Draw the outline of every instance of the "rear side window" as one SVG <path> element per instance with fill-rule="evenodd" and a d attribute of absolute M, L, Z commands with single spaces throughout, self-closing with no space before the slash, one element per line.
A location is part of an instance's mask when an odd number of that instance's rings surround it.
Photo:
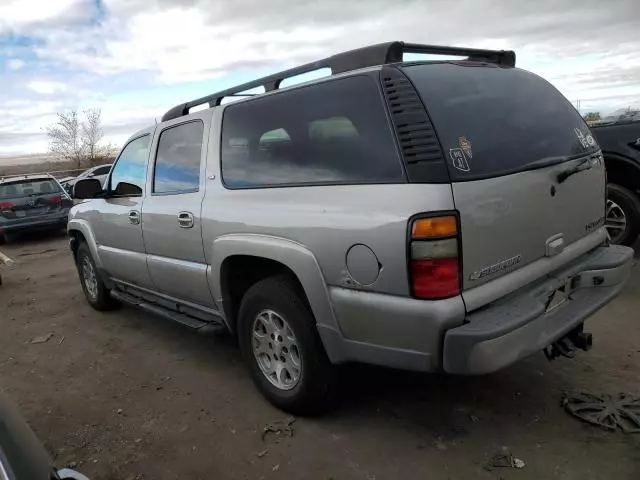
<path fill-rule="evenodd" d="M 426 106 L 443 148 L 452 180 L 457 181 L 471 180 L 510 174 L 550 162 L 560 161 L 594 152 L 598 148 L 585 123 L 573 106 L 550 84 L 538 76 L 516 68 L 502 68 L 444 63 L 408 66 L 403 68 L 416 87 Z"/>
<path fill-rule="evenodd" d="M 200 120 L 171 127 L 161 132 L 159 139 L 154 174 L 154 193 L 180 193 L 197 191 L 199 189 L 201 157 L 204 126 Z"/>
<path fill-rule="evenodd" d="M 358 139 L 360 134 L 349 118 L 343 117 L 331 117 L 331 118 L 316 120 L 309 124 L 309 137 L 313 140 L 318 141 L 336 139 Z"/>
<path fill-rule="evenodd" d="M 116 196 L 141 196 L 144 188 L 145 180 L 146 164 L 148 156 L 150 138 L 149 134 L 134 140 L 127 144 L 121 153 L 112 171 L 110 182 L 110 192 Z"/>
<path fill-rule="evenodd" d="M 48 179 L 42 180 L 32 180 L 0 184 L 0 199 L 18 198 L 41 195 L 46 195 L 54 193 L 59 193 L 62 191 L 56 181 Z"/>
<path fill-rule="evenodd" d="M 360 76 L 337 80 L 254 99 L 226 107 L 223 120 L 221 164 L 224 184 L 232 188 L 310 184 L 371 183 L 404 182 L 404 174 L 376 83 L 368 77 Z"/>

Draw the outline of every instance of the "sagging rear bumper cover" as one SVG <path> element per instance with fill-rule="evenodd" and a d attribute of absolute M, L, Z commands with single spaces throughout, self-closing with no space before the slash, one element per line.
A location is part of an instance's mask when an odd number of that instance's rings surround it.
<path fill-rule="evenodd" d="M 446 372 L 457 374 L 480 374 L 493 372 L 542 349 L 570 331 L 616 296 L 621 291 L 629 277 L 634 253 L 631 248 L 620 246 L 603 246 L 578 259 L 562 271 L 551 274 L 535 284 L 467 315 L 465 325 L 447 331 L 444 338 L 443 367 Z M 565 285 L 568 280 L 573 284 L 569 300 L 554 310 L 546 311 L 549 298 L 557 289 Z"/>

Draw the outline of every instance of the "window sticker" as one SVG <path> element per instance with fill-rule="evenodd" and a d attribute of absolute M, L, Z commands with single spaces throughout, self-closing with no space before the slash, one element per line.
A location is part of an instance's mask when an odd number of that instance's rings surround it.
<path fill-rule="evenodd" d="M 472 146 L 470 141 L 464 136 L 460 137 L 459 138 L 459 145 L 460 147 L 463 151 L 466 157 L 470 159 L 472 158 Z"/>
<path fill-rule="evenodd" d="M 588 149 L 592 148 L 596 146 L 596 142 L 594 138 L 590 133 L 584 134 L 579 128 L 575 128 L 574 131 L 580 143 L 584 149 Z"/>
<path fill-rule="evenodd" d="M 453 148 L 449 150 L 449 154 L 452 162 L 453 167 L 461 171 L 466 172 L 470 172 L 470 167 L 468 163 L 462 148 Z"/>

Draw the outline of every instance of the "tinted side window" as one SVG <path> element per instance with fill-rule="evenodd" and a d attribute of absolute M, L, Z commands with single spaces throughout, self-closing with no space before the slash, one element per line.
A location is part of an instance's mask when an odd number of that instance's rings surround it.
<path fill-rule="evenodd" d="M 170 193 L 192 191 L 197 191 L 199 187 L 202 145 L 204 125 L 200 120 L 172 127 L 162 132 L 159 139 L 154 174 L 154 193 Z"/>
<path fill-rule="evenodd" d="M 309 137 L 314 140 L 325 140 L 351 138 L 355 138 L 359 137 L 359 132 L 350 120 L 345 117 L 333 117 L 329 118 L 316 120 L 309 124 Z"/>
<path fill-rule="evenodd" d="M 150 139 L 150 135 L 146 135 L 130 142 L 122 151 L 112 171 L 109 191 L 118 196 L 141 196 L 145 185 L 146 162 L 148 157 L 148 152 Z"/>
<path fill-rule="evenodd" d="M 226 107 L 223 122 L 221 163 L 224 183 L 232 188 L 304 184 L 351 183 L 387 183 L 404 181 L 404 174 L 376 83 L 370 77 L 361 76 L 341 79 L 255 99 Z"/>

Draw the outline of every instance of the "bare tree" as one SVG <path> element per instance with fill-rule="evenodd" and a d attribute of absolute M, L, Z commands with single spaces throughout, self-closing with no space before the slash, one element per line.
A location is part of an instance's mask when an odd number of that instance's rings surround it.
<path fill-rule="evenodd" d="M 45 129 L 50 139 L 49 147 L 49 151 L 58 157 L 74 161 L 79 169 L 81 165 L 85 152 L 85 147 L 81 137 L 81 127 L 77 111 L 72 110 L 67 112 L 58 113 L 56 122 Z"/>
<path fill-rule="evenodd" d="M 105 153 L 99 144 L 104 135 L 101 122 L 101 109 L 90 109 L 84 111 L 85 120 L 81 125 L 81 137 L 88 159 L 91 164 L 95 164 L 97 159 L 101 158 Z"/>
<path fill-rule="evenodd" d="M 104 135 L 101 118 L 101 110 L 97 108 L 84 110 L 84 118 L 80 120 L 77 109 L 57 114 L 57 121 L 45 129 L 50 139 L 49 151 L 61 159 L 72 160 L 78 169 L 85 167 L 87 163 L 92 166 L 105 160 L 111 155 L 112 145 L 101 145 Z"/>

